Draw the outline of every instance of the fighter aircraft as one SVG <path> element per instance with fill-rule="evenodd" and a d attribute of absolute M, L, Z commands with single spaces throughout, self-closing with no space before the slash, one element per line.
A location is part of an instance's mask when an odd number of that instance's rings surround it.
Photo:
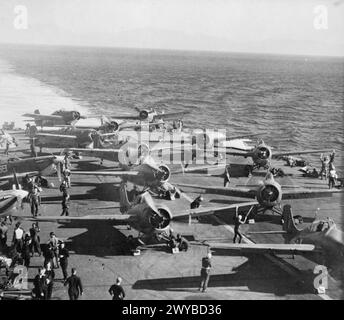
<path fill-rule="evenodd" d="M 151 151 L 145 144 L 138 145 L 135 141 L 133 144 L 129 143 L 125 143 L 118 149 L 69 149 L 77 152 L 81 151 L 92 156 L 100 156 L 115 162 L 118 163 L 121 170 L 111 171 L 73 171 L 73 174 L 86 175 L 114 177 L 118 177 L 125 181 L 128 181 L 140 186 L 147 188 L 152 192 L 158 195 L 173 194 L 177 191 L 175 187 L 168 182 L 171 176 L 171 171 L 167 165 L 162 162 L 158 165 L 150 153 Z M 196 167 L 194 168 L 188 168 L 187 172 L 196 171 L 200 169 Z M 210 164 L 201 168 L 203 169 L 210 167 L 214 167 L 214 164 Z"/>
<path fill-rule="evenodd" d="M 189 111 L 185 111 L 169 113 L 159 113 L 154 109 L 153 108 L 140 110 L 139 108 L 134 108 L 137 110 L 138 114 L 137 116 L 127 115 L 120 116 L 116 115 L 112 117 L 115 119 L 135 120 L 139 120 L 142 121 L 146 120 L 149 122 L 151 122 L 159 120 L 167 121 L 174 120 L 181 120 L 185 114 L 189 114 L 191 112 Z"/>
<path fill-rule="evenodd" d="M 338 257 L 344 258 L 344 233 L 336 227 L 336 225 L 333 220 L 329 218 L 325 219 L 315 219 L 311 224 L 303 229 L 300 229 L 296 226 L 294 216 L 293 218 L 292 210 L 290 205 L 285 205 L 283 208 L 284 230 L 288 235 L 288 241 L 291 243 L 309 243 L 321 248 L 325 252 L 333 257 Z"/>
<path fill-rule="evenodd" d="M 249 150 L 244 150 L 236 148 L 229 148 L 226 150 L 226 154 L 230 155 L 247 157 L 251 157 L 254 163 L 253 169 L 263 167 L 267 170 L 270 166 L 270 161 L 274 158 L 278 158 L 283 156 L 294 155 L 306 154 L 317 153 L 328 152 L 333 151 L 329 149 L 319 150 L 302 150 L 298 151 L 280 152 L 272 152 L 272 148 L 266 144 L 263 140 L 259 140 L 257 145 L 253 149 Z"/>
<path fill-rule="evenodd" d="M 116 136 L 112 126 L 105 126 L 101 127 L 99 131 L 92 129 L 82 129 L 70 126 L 53 131 L 38 132 L 37 127 L 35 126 L 31 126 L 28 133 L 29 137 L 25 139 L 29 139 L 31 144 L 31 148 L 39 147 L 41 152 L 43 148 L 66 148 L 71 147 L 81 148 L 90 147 L 96 145 L 103 138 L 108 138 L 111 136 Z"/>
<path fill-rule="evenodd" d="M 22 159 L 18 158 L 9 158 L 8 160 L 0 162 L 0 181 L 4 181 L 6 180 L 10 181 L 13 177 L 13 171 L 15 171 L 18 177 L 24 177 L 27 175 L 31 177 L 34 176 L 40 176 L 43 186 L 49 185 L 45 176 L 51 176 L 55 174 L 60 175 L 61 171 L 61 166 L 65 157 L 51 155 L 39 157 Z"/>
<path fill-rule="evenodd" d="M 198 189 L 204 189 L 206 193 L 220 194 L 229 196 L 249 198 L 256 198 L 257 200 L 256 213 L 265 213 L 265 211 L 269 210 L 282 216 L 281 201 L 287 199 L 300 199 L 305 198 L 330 197 L 334 193 L 342 192 L 341 190 L 325 189 L 288 189 L 282 191 L 283 187 L 275 180 L 271 172 L 268 172 L 265 178 L 261 183 L 261 184 L 252 189 L 247 188 L 211 186 L 203 186 L 192 184 L 176 183 L 176 185 L 183 187 L 188 187 Z"/>
<path fill-rule="evenodd" d="M 132 164 L 129 158 L 129 164 L 127 158 L 119 159 L 123 156 L 127 156 L 122 154 L 121 150 L 118 150 L 119 163 L 120 163 L 123 170 L 107 171 L 71 171 L 75 175 L 90 175 L 95 176 L 118 177 L 124 181 L 128 181 L 141 186 L 148 188 L 153 192 L 159 193 L 162 192 L 174 192 L 175 189 L 168 181 L 171 175 L 171 172 L 167 165 L 163 164 L 156 164 L 152 157 L 148 155 L 141 158 L 139 162 Z"/>
<path fill-rule="evenodd" d="M 322 220 L 316 219 L 307 227 L 303 229 L 299 229 L 295 224 L 295 220 L 292 213 L 291 206 L 288 204 L 283 206 L 283 231 L 266 231 L 252 232 L 249 234 L 262 234 L 266 233 L 271 234 L 286 234 L 286 244 L 256 244 L 258 243 L 250 244 L 238 244 L 211 242 L 205 241 L 209 246 L 214 249 L 240 250 L 241 252 L 262 253 L 267 253 L 272 251 L 276 253 L 297 253 L 301 254 L 307 252 L 321 251 L 333 260 L 344 259 L 344 233 L 337 228 L 333 220 L 329 218 Z"/>
<path fill-rule="evenodd" d="M 34 121 L 36 125 L 42 127 L 46 126 L 65 125 L 69 125 L 74 123 L 80 119 L 85 117 L 80 115 L 80 112 L 76 111 L 57 110 L 50 115 L 44 115 L 39 113 L 41 112 L 37 109 L 32 113 L 27 113 L 22 116 L 25 117 L 34 118 L 30 120 L 25 120 L 28 121 Z"/>
<path fill-rule="evenodd" d="M 71 221 L 98 220 L 114 220 L 119 221 L 123 224 L 128 225 L 148 237 L 166 234 L 170 227 L 171 222 L 176 219 L 182 219 L 202 216 L 212 214 L 218 211 L 239 207 L 251 206 L 253 202 L 246 202 L 222 206 L 203 207 L 195 209 L 189 209 L 173 212 L 164 204 L 155 202 L 149 192 L 145 191 L 140 194 L 131 202 L 128 199 L 126 183 L 122 181 L 120 185 L 120 210 L 123 214 L 97 215 L 89 215 L 81 217 L 77 217 L 67 216 L 63 217 L 59 216 L 39 217 L 35 218 L 29 217 L 27 218 L 31 220 L 46 221 L 62 221 L 60 222 Z"/>

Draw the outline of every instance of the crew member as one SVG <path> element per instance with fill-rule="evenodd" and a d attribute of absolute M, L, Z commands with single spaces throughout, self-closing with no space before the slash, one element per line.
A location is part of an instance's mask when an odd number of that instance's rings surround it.
<path fill-rule="evenodd" d="M 335 150 L 332 150 L 334 151 L 330 154 L 329 159 L 329 173 L 331 170 L 335 170 L 334 164 Z"/>
<path fill-rule="evenodd" d="M 15 226 L 15 228 L 13 236 L 13 245 L 16 249 L 18 253 L 22 253 L 23 245 L 23 240 L 25 232 L 24 231 L 20 226 L 22 224 L 19 222 L 17 222 Z"/>
<path fill-rule="evenodd" d="M 30 146 L 31 156 L 33 157 L 37 157 L 37 154 L 34 143 L 34 138 L 31 138 L 30 141 Z"/>
<path fill-rule="evenodd" d="M 169 235 L 168 242 L 168 247 L 172 248 L 170 249 L 172 250 L 177 247 L 177 244 L 175 236 L 173 234 L 173 233 Z"/>
<path fill-rule="evenodd" d="M 48 244 L 45 249 L 43 255 L 44 253 L 44 266 L 46 267 L 49 263 L 53 264 L 54 256 L 54 254 L 52 246 L 49 244 Z"/>
<path fill-rule="evenodd" d="M 66 187 L 69 188 L 71 187 L 71 171 L 69 169 L 65 169 L 63 172 L 64 180 L 66 183 Z"/>
<path fill-rule="evenodd" d="M 69 216 L 69 208 L 70 200 L 70 196 L 67 192 L 67 191 L 63 193 L 62 200 L 62 211 L 61 216 Z"/>
<path fill-rule="evenodd" d="M 35 297 L 35 299 L 40 300 L 46 300 L 47 294 L 47 285 L 45 273 L 45 268 L 39 268 L 38 271 L 38 273 L 34 279 L 33 283 L 34 285 L 33 293 Z"/>
<path fill-rule="evenodd" d="M 35 184 L 34 183 L 31 191 L 30 192 L 30 196 L 29 194 L 31 205 L 31 213 L 33 217 L 37 217 L 38 213 L 40 192 L 39 187 Z"/>
<path fill-rule="evenodd" d="M 25 135 L 29 135 L 30 131 L 30 125 L 31 127 L 30 123 L 28 123 L 26 124 Z"/>
<path fill-rule="evenodd" d="M 64 280 L 65 282 L 68 276 L 67 267 L 68 269 L 68 265 L 69 251 L 65 248 L 65 244 L 63 241 L 60 246 L 59 254 L 60 264 L 62 271 Z"/>
<path fill-rule="evenodd" d="M 192 209 L 196 209 L 199 208 L 201 203 L 203 200 L 202 196 L 200 195 L 190 204 L 190 208 Z"/>
<path fill-rule="evenodd" d="M 5 250 L 7 247 L 7 238 L 8 228 L 5 222 L 6 221 L 1 221 L 0 228 L 0 243 L 1 249 Z"/>
<path fill-rule="evenodd" d="M 179 234 L 177 234 L 176 243 L 177 241 L 177 246 L 180 252 L 181 251 L 185 251 L 185 253 L 188 249 L 188 247 L 189 245 L 187 240 Z"/>
<path fill-rule="evenodd" d="M 27 268 L 29 268 L 30 264 L 30 259 L 31 257 L 30 253 L 31 243 L 31 238 L 29 234 L 27 233 L 25 236 L 23 244 L 22 255 L 22 257 L 24 261 L 24 266 Z"/>
<path fill-rule="evenodd" d="M 59 261 L 58 263 L 59 255 L 59 247 L 60 241 L 56 236 L 54 232 L 51 232 L 50 234 L 50 238 L 48 242 L 48 245 L 51 247 L 53 255 L 54 255 L 53 263 L 53 267 L 55 268 L 59 268 Z"/>
<path fill-rule="evenodd" d="M 328 180 L 329 189 L 331 189 L 335 186 L 336 182 L 337 177 L 338 179 L 334 165 L 332 163 L 332 170 L 330 170 L 329 175 L 329 182 Z"/>
<path fill-rule="evenodd" d="M 10 143 L 8 139 L 6 141 L 6 146 L 4 154 L 8 156 L 9 152 Z"/>
<path fill-rule="evenodd" d="M 205 292 L 207 289 L 210 276 L 211 268 L 212 267 L 211 260 L 212 254 L 209 252 L 206 257 L 203 257 L 202 260 L 202 266 L 200 274 L 201 276 L 200 288 L 199 289 L 200 291 Z"/>
<path fill-rule="evenodd" d="M 328 173 L 327 169 L 327 165 L 329 162 L 329 161 L 328 157 L 323 155 L 322 153 L 320 156 L 321 166 L 321 170 L 319 174 L 321 178 L 322 181 L 324 176 L 325 178 L 326 179 L 327 179 Z"/>
<path fill-rule="evenodd" d="M 64 284 L 66 287 L 68 284 L 68 289 L 69 299 L 72 300 L 78 300 L 80 294 L 82 297 L 83 293 L 83 289 L 82 285 L 81 280 L 76 274 L 77 272 L 75 268 L 72 268 L 71 271 L 72 275 L 69 277 L 67 279 Z"/>
<path fill-rule="evenodd" d="M 30 252 L 31 250 L 31 255 L 34 256 L 35 251 L 41 256 L 40 238 L 39 235 L 40 230 L 38 224 L 39 223 L 33 223 L 32 226 L 29 231 L 30 233 L 31 241 L 31 245 Z"/>
<path fill-rule="evenodd" d="M 224 175 L 224 187 L 227 187 L 230 183 L 230 172 L 229 174 L 230 169 L 230 165 L 228 165 L 230 164 L 226 165 Z"/>
<path fill-rule="evenodd" d="M 121 286 L 122 280 L 121 276 L 116 279 L 116 284 L 112 285 L 109 290 L 109 294 L 112 296 L 112 300 L 123 300 L 125 297 L 125 293 L 123 287 Z"/>
<path fill-rule="evenodd" d="M 46 296 L 47 300 L 51 300 L 52 297 L 53 287 L 55 277 L 55 273 L 52 267 L 52 264 L 50 263 L 48 263 L 46 267 L 45 275 L 46 279 L 47 287 L 46 292 L 47 290 Z"/>
<path fill-rule="evenodd" d="M 287 156 L 287 165 L 291 167 L 293 167 L 295 165 L 295 161 L 293 157 L 291 156 Z"/>
<path fill-rule="evenodd" d="M 234 233 L 233 243 L 236 243 L 236 238 L 239 237 L 239 243 L 241 243 L 242 237 L 242 235 L 240 231 L 240 226 L 246 222 L 246 217 L 245 220 L 242 220 L 242 216 L 240 215 L 236 215 L 234 221 Z"/>
<path fill-rule="evenodd" d="M 66 170 L 68 169 L 69 171 L 70 165 L 70 158 L 69 158 L 70 156 L 67 152 L 64 157 L 64 169 Z"/>

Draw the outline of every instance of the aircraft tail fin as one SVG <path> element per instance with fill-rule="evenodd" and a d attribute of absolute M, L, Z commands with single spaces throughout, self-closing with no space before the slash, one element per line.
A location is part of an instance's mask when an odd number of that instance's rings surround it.
<path fill-rule="evenodd" d="M 125 182 L 121 182 L 120 187 L 120 209 L 121 213 L 125 213 L 130 209 L 131 205 L 130 201 L 129 201 L 126 187 L 126 183 Z"/>
<path fill-rule="evenodd" d="M 283 206 L 283 211 L 282 215 L 283 221 L 283 230 L 290 234 L 291 234 L 295 233 L 299 231 L 296 226 L 295 223 L 292 212 L 291 205 L 287 204 Z"/>

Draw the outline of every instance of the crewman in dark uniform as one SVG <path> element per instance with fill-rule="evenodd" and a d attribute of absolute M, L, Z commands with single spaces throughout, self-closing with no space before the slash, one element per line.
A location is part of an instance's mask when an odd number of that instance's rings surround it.
<path fill-rule="evenodd" d="M 65 282 L 68 276 L 67 270 L 68 266 L 69 251 L 65 248 L 65 244 L 63 241 L 60 245 L 59 256 L 60 260 L 60 264 L 62 271 L 64 279 Z"/>
<path fill-rule="evenodd" d="M 47 300 L 51 300 L 52 297 L 53 287 L 55 277 L 55 273 L 52 267 L 52 265 L 53 264 L 49 263 L 47 265 L 45 274 L 47 286 Z"/>
<path fill-rule="evenodd" d="M 31 213 L 33 217 L 37 217 L 38 213 L 39 201 L 39 195 L 40 197 L 39 191 L 39 187 L 35 184 L 34 184 L 30 193 L 31 209 Z"/>
<path fill-rule="evenodd" d="M 30 141 L 30 146 L 31 156 L 33 157 L 37 157 L 37 154 L 34 143 L 34 138 L 31 138 Z"/>
<path fill-rule="evenodd" d="M 59 188 L 60 192 L 63 193 L 67 193 L 67 187 L 66 182 L 67 181 L 63 180 Z"/>
<path fill-rule="evenodd" d="M 241 215 L 237 215 L 234 219 L 234 233 L 233 243 L 236 243 L 236 238 L 239 237 L 239 243 L 241 243 L 242 237 L 242 235 L 240 231 L 240 226 L 246 222 L 246 217 L 245 220 L 242 220 L 242 216 Z"/>
<path fill-rule="evenodd" d="M 78 300 L 80 294 L 82 297 L 83 293 L 83 289 L 82 285 L 81 280 L 77 275 L 76 277 L 76 270 L 77 269 L 73 268 L 71 270 L 72 275 L 69 277 L 67 279 L 64 284 L 65 286 L 69 285 L 68 289 L 69 299 L 72 300 Z"/>
<path fill-rule="evenodd" d="M 188 249 L 188 247 L 189 245 L 187 240 L 179 234 L 177 234 L 177 236 L 176 240 L 179 251 L 185 251 L 185 253 Z"/>
<path fill-rule="evenodd" d="M 33 294 L 34 292 L 35 298 L 35 299 L 40 300 L 46 300 L 47 294 L 47 286 L 45 272 L 46 270 L 43 268 L 39 268 L 38 271 L 38 273 L 34 279 L 33 283 L 34 285 Z"/>
<path fill-rule="evenodd" d="M 116 280 L 116 284 L 112 285 L 109 290 L 110 295 L 112 296 L 112 300 L 123 300 L 125 297 L 125 293 L 123 288 L 121 285 L 122 281 L 121 277 L 118 277 Z"/>
<path fill-rule="evenodd" d="M 64 193 L 63 191 L 62 202 L 62 211 L 61 216 L 69 216 L 69 210 L 70 196 L 66 190 Z"/>
<path fill-rule="evenodd" d="M 3 250 L 7 249 L 7 239 L 8 227 L 6 225 L 5 221 L 1 221 L 0 230 L 0 248 Z"/>
<path fill-rule="evenodd" d="M 230 169 L 230 165 L 228 165 L 230 164 L 226 165 L 224 175 L 224 187 L 227 187 L 230 183 L 230 172 L 229 174 Z"/>
<path fill-rule="evenodd" d="M 32 226 L 29 231 L 30 233 L 31 241 L 31 245 L 30 252 L 31 250 L 31 255 L 34 256 L 35 251 L 41 256 L 40 238 L 39 235 L 40 230 L 38 224 L 39 223 L 33 223 Z"/>
<path fill-rule="evenodd" d="M 199 289 L 200 291 L 205 292 L 207 288 L 210 276 L 211 268 L 212 267 L 211 260 L 211 254 L 210 251 L 207 255 L 207 256 L 202 258 L 202 266 L 200 274 L 201 276 L 200 288 Z"/>
<path fill-rule="evenodd" d="M 203 200 L 202 196 L 201 195 L 199 196 L 190 204 L 190 208 L 193 209 L 199 208 L 201 203 Z"/>
<path fill-rule="evenodd" d="M 44 258 L 45 258 L 44 262 L 44 266 L 45 266 L 49 263 L 53 264 L 54 256 L 54 254 L 52 245 L 48 244 L 45 250 L 44 251 Z"/>
<path fill-rule="evenodd" d="M 27 268 L 29 268 L 30 264 L 31 252 L 31 238 L 29 234 L 26 234 L 24 239 L 22 252 L 21 254 L 24 261 L 24 266 Z"/>
<path fill-rule="evenodd" d="M 6 141 L 6 146 L 4 154 L 8 156 L 9 152 L 10 143 L 8 139 Z"/>

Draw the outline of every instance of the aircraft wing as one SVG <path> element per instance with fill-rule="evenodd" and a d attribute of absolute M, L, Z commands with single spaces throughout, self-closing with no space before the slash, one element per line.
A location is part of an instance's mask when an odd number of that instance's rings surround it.
<path fill-rule="evenodd" d="M 253 206 L 258 204 L 258 202 L 254 201 L 252 202 L 247 202 L 237 203 L 225 206 L 220 206 L 202 207 L 195 209 L 191 209 L 173 213 L 174 218 L 195 217 L 210 215 L 215 213 L 218 211 L 226 210 L 243 207 L 248 207 Z"/>
<path fill-rule="evenodd" d="M 189 111 L 180 111 L 182 112 L 178 112 L 168 113 L 158 114 L 154 116 L 154 120 L 158 119 L 167 120 L 178 120 L 182 118 L 185 114 L 189 114 L 191 112 Z"/>
<path fill-rule="evenodd" d="M 298 254 L 315 251 L 315 246 L 311 244 L 271 244 L 261 243 L 257 244 L 257 243 L 252 244 L 244 243 L 236 244 L 232 243 L 210 242 L 205 242 L 213 249 L 217 249 L 230 250 L 248 253 L 260 253 L 262 254 L 274 252 L 275 253 L 285 253 Z"/>
<path fill-rule="evenodd" d="M 130 129 L 130 128 L 134 129 L 138 129 L 142 127 L 148 126 L 150 127 L 152 126 L 164 124 L 166 122 L 151 122 L 151 123 L 131 124 L 126 124 L 120 125 L 119 129 L 121 130 Z"/>
<path fill-rule="evenodd" d="M 82 148 L 67 148 L 66 150 L 75 152 L 79 152 L 87 156 L 103 158 L 107 158 L 110 156 L 111 156 L 111 160 L 117 162 L 119 161 L 118 156 L 120 149 L 108 149 Z"/>
<path fill-rule="evenodd" d="M 128 115 L 127 116 L 125 115 L 119 116 L 115 115 L 117 116 L 112 116 L 111 119 L 120 120 L 140 120 L 139 116 L 137 114 L 136 116 Z"/>
<path fill-rule="evenodd" d="M 22 219 L 31 221 L 50 222 L 54 222 L 73 221 L 83 221 L 88 220 L 86 221 L 97 220 L 102 220 L 106 221 L 111 220 L 116 220 L 121 221 L 130 219 L 131 215 L 123 214 L 112 214 L 110 215 L 98 215 L 76 216 L 49 216 L 45 217 L 43 216 L 35 217 L 35 218 L 31 216 L 17 216 Z"/>
<path fill-rule="evenodd" d="M 63 120 L 63 117 L 58 115 L 45 115 L 39 114 L 28 113 L 21 115 L 24 117 L 29 117 L 34 119 L 35 120 Z"/>
<path fill-rule="evenodd" d="M 222 147 L 225 148 L 227 156 L 228 155 L 237 156 L 248 157 L 252 157 L 253 155 L 252 151 L 250 150 L 239 149 L 230 147 Z M 222 151 L 221 148 L 222 148 L 220 145 L 219 150 Z"/>
<path fill-rule="evenodd" d="M 140 173 L 137 171 L 72 171 L 72 174 L 79 175 L 85 175 L 102 176 L 117 177 L 132 176 L 136 176 Z"/>
<path fill-rule="evenodd" d="M 32 171 L 28 172 L 16 173 L 16 176 L 21 178 L 27 176 L 25 175 L 34 176 L 39 174 L 39 171 Z M 0 177 L 0 181 L 4 181 L 6 180 L 13 179 L 13 172 L 12 174 L 4 176 L 2 176 Z"/>
<path fill-rule="evenodd" d="M 308 154 L 317 153 L 322 153 L 331 152 L 334 150 L 332 149 L 324 149 L 320 150 L 301 150 L 297 151 L 283 152 L 273 152 L 272 157 L 274 158 L 278 158 L 283 156 L 294 155 Z"/>
<path fill-rule="evenodd" d="M 189 167 L 182 169 L 177 169 L 170 172 L 174 174 L 179 173 L 187 173 L 201 170 L 212 169 L 218 168 L 220 167 L 216 164 L 212 164 L 214 165 L 208 165 L 193 167 L 189 168 Z"/>
<path fill-rule="evenodd" d="M 35 138 L 41 138 L 39 137 L 48 138 L 50 137 L 53 138 L 70 139 L 74 140 L 78 138 L 74 135 L 55 134 L 49 133 L 39 133 L 35 135 Z"/>
<path fill-rule="evenodd" d="M 293 199 L 315 198 L 326 197 L 330 197 L 335 193 L 343 193 L 344 191 L 344 190 L 340 189 L 304 189 L 284 190 L 283 188 L 282 199 L 282 200 Z"/>
<path fill-rule="evenodd" d="M 256 197 L 256 191 L 255 189 L 243 188 L 238 188 L 215 186 L 204 186 L 192 184 L 176 183 L 173 184 L 181 187 L 185 187 L 204 190 L 204 193 L 217 194 L 231 196 L 235 197 L 254 198 Z"/>
<path fill-rule="evenodd" d="M 262 135 L 262 133 L 256 133 L 254 134 L 246 134 L 235 136 L 230 136 L 226 138 L 227 141 L 232 140 L 241 139 L 251 137 Z"/>

